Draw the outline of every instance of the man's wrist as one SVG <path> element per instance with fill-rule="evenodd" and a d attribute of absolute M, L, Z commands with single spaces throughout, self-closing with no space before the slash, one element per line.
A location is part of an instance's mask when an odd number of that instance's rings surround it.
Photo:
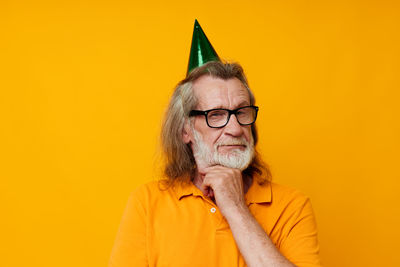
<path fill-rule="evenodd" d="M 245 203 L 241 203 L 239 204 L 230 206 L 223 209 L 220 209 L 222 214 L 226 218 L 228 222 L 232 220 L 237 220 L 242 221 L 249 217 L 247 216 L 252 216 L 250 212 L 250 211 Z"/>

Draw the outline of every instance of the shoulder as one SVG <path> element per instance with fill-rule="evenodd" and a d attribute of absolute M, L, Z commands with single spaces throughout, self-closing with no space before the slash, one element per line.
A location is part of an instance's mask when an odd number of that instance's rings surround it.
<path fill-rule="evenodd" d="M 130 199 L 136 202 L 147 203 L 153 203 L 158 201 L 162 201 L 168 198 L 176 198 L 176 189 L 174 186 L 170 185 L 163 180 L 154 180 L 141 185 L 140 185 L 130 193 Z"/>
<path fill-rule="evenodd" d="M 160 188 L 160 181 L 158 180 L 153 180 L 140 185 L 133 190 L 131 194 L 146 194 L 154 192 L 158 192 Z"/>
<path fill-rule="evenodd" d="M 272 194 L 276 201 L 280 201 L 286 199 L 307 199 L 309 198 L 305 194 L 298 190 L 289 186 L 284 185 L 272 182 L 270 183 Z"/>
<path fill-rule="evenodd" d="M 275 183 L 271 183 L 271 192 L 272 196 L 271 201 L 272 206 L 278 207 L 280 209 L 284 210 L 289 213 L 297 213 L 307 211 L 307 213 L 311 211 L 311 207 L 310 198 L 302 192 L 289 186 L 279 184 Z"/>

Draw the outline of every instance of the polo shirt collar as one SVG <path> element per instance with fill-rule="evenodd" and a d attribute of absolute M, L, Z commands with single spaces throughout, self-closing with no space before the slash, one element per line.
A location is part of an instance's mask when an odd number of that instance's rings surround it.
<path fill-rule="evenodd" d="M 174 185 L 174 190 L 179 201 L 180 200 L 187 196 L 203 196 L 203 195 L 200 189 L 197 188 L 192 182 L 193 181 L 189 181 L 187 182 L 180 182 Z"/>
<path fill-rule="evenodd" d="M 264 182 L 264 183 L 260 185 L 257 181 L 258 180 L 253 178 L 252 184 L 249 189 L 245 196 L 246 202 L 247 204 L 256 203 L 268 203 L 272 202 L 272 190 L 271 183 L 269 182 Z"/>

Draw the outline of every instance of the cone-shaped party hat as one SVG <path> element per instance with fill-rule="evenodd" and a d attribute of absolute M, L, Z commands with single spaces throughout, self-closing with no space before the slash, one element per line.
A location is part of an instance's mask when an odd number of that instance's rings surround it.
<path fill-rule="evenodd" d="M 220 61 L 219 57 L 206 36 L 196 18 L 194 25 L 193 35 L 192 39 L 191 48 L 188 66 L 187 75 L 195 68 L 201 66 L 206 63 L 210 61 Z"/>

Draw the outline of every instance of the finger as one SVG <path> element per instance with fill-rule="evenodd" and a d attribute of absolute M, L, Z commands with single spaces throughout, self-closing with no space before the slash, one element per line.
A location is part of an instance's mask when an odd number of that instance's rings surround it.
<path fill-rule="evenodd" d="M 220 165 L 212 165 L 214 166 L 210 166 L 203 169 L 202 171 L 204 174 L 214 170 L 221 170 L 228 169 L 230 168 Z"/>
<path fill-rule="evenodd" d="M 206 191 L 203 191 L 204 196 L 212 198 L 214 197 L 214 192 L 212 188 L 210 187 L 209 187 L 204 190 Z"/>
<path fill-rule="evenodd" d="M 223 166 L 219 165 L 213 165 L 211 166 L 210 166 L 202 168 L 198 168 L 198 170 L 197 170 L 199 174 L 204 175 L 205 175 L 209 172 L 215 169 L 219 169 L 215 167 L 219 167 L 218 166 L 225 168 Z"/>
<path fill-rule="evenodd" d="M 212 198 L 214 197 L 214 192 L 212 188 L 210 188 L 209 191 L 209 197 Z"/>
<path fill-rule="evenodd" d="M 210 194 L 210 190 L 212 190 L 212 188 L 210 187 L 211 186 L 203 183 L 201 186 L 201 188 L 200 188 L 203 193 L 205 196 L 209 196 Z"/>

